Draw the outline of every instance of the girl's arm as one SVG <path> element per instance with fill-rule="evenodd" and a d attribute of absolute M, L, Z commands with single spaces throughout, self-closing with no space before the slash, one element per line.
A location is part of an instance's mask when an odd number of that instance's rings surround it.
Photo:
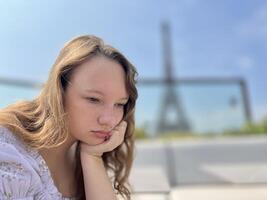
<path fill-rule="evenodd" d="M 111 151 L 117 147 L 123 142 L 127 124 L 124 120 L 113 130 L 110 139 L 99 145 L 91 146 L 85 143 L 81 143 L 81 162 L 83 173 L 84 179 L 84 183 L 86 199 L 91 200 L 115 200 L 117 199 L 110 180 L 106 171 L 102 157 L 102 153 Z"/>
<path fill-rule="evenodd" d="M 102 157 L 96 156 L 87 155 L 86 153 L 81 153 L 81 160 L 84 179 L 84 182 L 86 199 L 93 200 L 116 200 L 116 195 L 115 195 L 113 190 L 111 181 L 110 181 L 103 163 Z"/>

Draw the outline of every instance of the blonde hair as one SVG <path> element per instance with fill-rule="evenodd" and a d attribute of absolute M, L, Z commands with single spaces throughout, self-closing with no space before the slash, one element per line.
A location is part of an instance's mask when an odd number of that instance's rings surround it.
<path fill-rule="evenodd" d="M 124 120 L 128 123 L 125 135 L 124 142 L 114 150 L 103 154 L 103 158 L 106 169 L 113 174 L 113 186 L 116 192 L 126 199 L 130 199 L 130 189 L 128 183 L 128 179 L 133 160 L 134 140 L 133 134 L 135 125 L 134 114 L 136 100 L 138 96 L 136 86 L 136 79 L 137 73 L 135 67 L 116 49 L 106 44 L 98 37 L 90 35 L 85 35 L 73 39 L 66 44 L 60 52 L 52 68 L 47 81 L 41 91 L 38 97 L 30 101 L 20 101 L 5 108 L 0 111 L 0 124 L 8 128 L 25 141 L 26 144 L 35 149 L 39 149 L 44 147 L 49 148 L 55 147 L 60 145 L 66 141 L 68 134 L 68 129 L 66 117 L 66 113 L 64 109 L 64 93 L 74 69 L 94 56 L 104 56 L 117 62 L 123 67 L 126 77 L 126 87 L 130 98 L 124 108 Z M 81 199 L 85 199 L 83 180 L 79 157 L 79 144 L 76 150 L 77 167 L 76 169 L 79 193 Z"/>

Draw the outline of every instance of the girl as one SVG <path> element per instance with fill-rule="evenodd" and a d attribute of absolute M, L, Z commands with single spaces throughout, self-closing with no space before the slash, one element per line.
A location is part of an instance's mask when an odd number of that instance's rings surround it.
<path fill-rule="evenodd" d="M 108 45 L 104 44 L 100 38 L 94 36 L 84 35 L 73 39 L 64 46 L 54 64 L 47 80 L 38 97 L 30 101 L 21 101 L 0 110 L 0 199 L 41 200 L 68 200 L 72 199 L 103 200 L 117 200 L 117 193 L 125 199 L 130 199 L 130 189 L 127 181 L 131 168 L 133 157 L 134 110 L 137 97 L 136 80 L 137 73 L 134 67 L 119 51 Z"/>

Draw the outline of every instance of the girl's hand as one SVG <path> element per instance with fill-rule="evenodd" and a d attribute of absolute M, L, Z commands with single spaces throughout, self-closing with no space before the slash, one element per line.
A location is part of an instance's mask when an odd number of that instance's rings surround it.
<path fill-rule="evenodd" d="M 120 145 L 124 141 L 124 137 L 126 130 L 127 126 L 127 122 L 126 121 L 122 121 L 121 123 L 114 128 L 111 132 L 112 132 L 111 136 L 108 140 L 103 143 L 97 145 L 91 146 L 93 145 L 89 145 L 83 142 L 80 143 L 81 153 L 83 153 L 95 156 L 101 157 L 104 152 L 109 152 L 113 150 Z"/>

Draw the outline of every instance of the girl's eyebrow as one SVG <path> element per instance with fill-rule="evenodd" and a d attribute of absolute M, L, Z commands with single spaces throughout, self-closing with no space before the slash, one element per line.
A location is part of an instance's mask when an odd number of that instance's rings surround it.
<path fill-rule="evenodd" d="M 104 96 L 104 93 L 98 90 L 91 89 L 87 89 L 84 91 L 91 93 L 96 93 L 101 95 Z M 120 98 L 120 100 L 127 100 L 130 98 L 128 97 L 122 97 L 124 98 Z"/>
<path fill-rule="evenodd" d="M 91 93 L 97 93 L 103 96 L 104 95 L 101 91 L 89 89 L 87 89 L 84 91 Z"/>

